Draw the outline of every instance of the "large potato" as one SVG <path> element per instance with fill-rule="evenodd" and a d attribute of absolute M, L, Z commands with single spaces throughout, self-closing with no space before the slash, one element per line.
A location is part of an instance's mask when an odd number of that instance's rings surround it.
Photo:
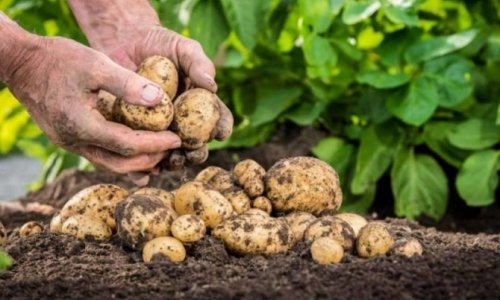
<path fill-rule="evenodd" d="M 206 227 L 203 221 L 198 216 L 192 215 L 184 215 L 179 217 L 172 223 L 171 230 L 173 236 L 182 242 L 189 243 L 195 242 L 203 238 L 206 231 Z"/>
<path fill-rule="evenodd" d="M 6 229 L 2 223 L 0 221 L 0 246 L 3 246 L 7 241 L 7 233 Z"/>
<path fill-rule="evenodd" d="M 54 215 L 51 220 L 49 226 L 49 231 L 53 233 L 60 233 L 62 230 L 62 219 L 59 212 L 55 214 Z"/>
<path fill-rule="evenodd" d="M 178 87 L 178 73 L 176 68 L 173 62 L 168 58 L 156 55 L 146 58 L 139 67 L 137 73 L 142 76 L 160 85 L 163 91 L 167 94 L 170 99 L 174 99 L 176 95 Z"/>
<path fill-rule="evenodd" d="M 179 215 L 191 214 L 199 216 L 205 223 L 208 228 L 213 228 L 225 219 L 229 217 L 233 214 L 233 209 L 230 202 L 221 194 L 217 191 L 210 189 L 209 186 L 201 182 L 195 181 L 191 181 L 180 186 L 175 193 L 175 209 Z"/>
<path fill-rule="evenodd" d="M 116 185 L 108 184 L 98 184 L 86 188 L 74 195 L 62 208 L 59 215 L 63 224 L 68 217 L 75 215 L 88 215 L 104 221 L 113 231 L 116 227 L 114 218 L 114 214 L 117 203 L 125 199 L 128 195 L 128 191 Z"/>
<path fill-rule="evenodd" d="M 367 220 L 363 217 L 359 215 L 352 213 L 339 213 L 341 214 L 336 214 L 335 217 L 345 221 L 350 225 L 354 232 L 356 238 L 358 236 L 361 229 L 363 227 L 367 224 Z"/>
<path fill-rule="evenodd" d="M 66 219 L 63 224 L 61 229 L 61 233 L 73 236 L 78 239 L 84 240 L 88 240 L 103 241 L 109 240 L 112 234 L 110 227 L 105 223 L 99 219 L 96 218 L 89 215 L 73 215 Z"/>
<path fill-rule="evenodd" d="M 202 182 L 208 184 L 212 188 L 220 192 L 223 192 L 234 187 L 234 181 L 231 175 L 231 173 L 219 167 L 215 166 L 209 166 L 198 173 L 194 180 Z"/>
<path fill-rule="evenodd" d="M 174 104 L 174 118 L 170 129 L 177 134 L 178 134 L 182 141 L 182 146 L 187 149 L 197 149 L 203 147 L 214 135 L 215 128 L 220 116 L 218 99 L 216 95 L 207 90 L 196 88 L 187 91 L 180 95 L 176 100 Z"/>
<path fill-rule="evenodd" d="M 159 198 L 163 203 L 164 205 L 173 209 L 174 209 L 174 204 L 175 198 L 174 194 L 168 191 L 158 188 L 149 187 L 145 187 L 139 189 L 132 194 L 137 195 L 152 195 Z"/>
<path fill-rule="evenodd" d="M 266 173 L 265 169 L 259 164 L 255 161 L 250 159 L 246 159 L 236 164 L 233 170 L 233 173 L 238 183 L 245 191 L 251 198 L 257 197 L 263 194 L 264 190 L 264 184 L 263 180 Z"/>
<path fill-rule="evenodd" d="M 370 222 L 360 230 L 358 238 L 356 243 L 356 247 L 358 255 L 365 258 L 377 256 L 386 254 L 390 250 L 394 243 L 394 240 L 391 234 L 387 228 L 383 223 L 379 222 Z"/>
<path fill-rule="evenodd" d="M 226 220 L 215 228 L 212 233 L 216 237 L 222 239 L 229 250 L 239 254 L 256 254 L 271 255 L 288 251 L 292 244 L 292 235 L 289 227 L 286 221 L 282 219 L 278 219 L 267 216 L 263 216 L 258 214 L 247 214 L 245 213 Z"/>
<path fill-rule="evenodd" d="M 338 176 L 335 170 L 323 161 L 310 157 L 295 157 L 284 159 L 279 161 L 269 169 L 265 177 L 266 195 L 271 201 L 275 210 L 284 212 L 293 211 L 305 211 L 317 215 L 326 211 L 334 211 L 338 209 L 342 202 L 342 194 Z"/>
<path fill-rule="evenodd" d="M 288 223 L 290 227 L 294 240 L 294 242 L 298 242 L 303 240 L 305 231 L 310 224 L 316 220 L 315 216 L 309 213 L 305 212 L 293 212 L 283 217 Z"/>
<path fill-rule="evenodd" d="M 319 238 L 324 237 L 329 237 L 334 239 L 340 243 L 346 252 L 348 252 L 352 250 L 355 240 L 354 232 L 350 225 L 346 222 L 340 219 L 336 218 L 332 216 L 325 216 L 315 220 L 309 225 L 304 233 L 304 239 L 308 241 L 313 241 Z"/>
<path fill-rule="evenodd" d="M 133 194 L 117 205 L 115 215 L 117 227 L 117 233 L 125 245 L 133 249 L 141 249 L 146 242 L 158 237 L 170 235 L 171 224 L 177 217 L 176 213 L 172 208 L 166 207 L 159 198 L 151 195 L 141 195 Z"/>
<path fill-rule="evenodd" d="M 148 241 L 145 245 L 143 249 L 143 258 L 144 262 L 148 262 L 166 259 L 173 262 L 180 262 L 184 260 L 186 256 L 186 252 L 184 247 L 182 243 L 178 240 L 172 237 L 159 237 L 152 240 Z"/>
<path fill-rule="evenodd" d="M 135 130 L 161 131 L 166 130 L 173 120 L 173 105 L 171 100 L 166 94 L 157 106 L 153 107 L 146 107 L 128 103 L 121 99 L 116 99 L 113 108 L 113 120 L 129 127 Z"/>

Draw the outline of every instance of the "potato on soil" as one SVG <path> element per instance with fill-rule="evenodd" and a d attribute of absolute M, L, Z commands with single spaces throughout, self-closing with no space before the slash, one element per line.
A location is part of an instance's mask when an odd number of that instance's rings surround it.
<path fill-rule="evenodd" d="M 259 196 L 252 201 L 252 207 L 258 209 L 259 209 L 265 212 L 269 215 L 271 214 L 272 210 L 272 204 L 271 202 L 267 197 L 263 196 Z"/>
<path fill-rule="evenodd" d="M 294 157 L 285 159 L 279 161 L 269 169 L 265 177 L 266 195 L 271 201 L 275 210 L 280 212 L 297 211 L 303 211 L 318 215 L 323 212 L 328 211 L 336 211 L 340 206 L 342 202 L 342 194 L 338 176 L 335 170 L 323 161 L 310 157 Z"/>
<path fill-rule="evenodd" d="M 220 192 L 223 192 L 234 187 L 234 181 L 231 175 L 231 173 L 219 167 L 215 166 L 209 166 L 198 173 L 194 180 L 202 182 L 208 184 L 211 188 L 216 190 Z"/>
<path fill-rule="evenodd" d="M 266 173 L 265 169 L 259 164 L 255 161 L 250 159 L 246 159 L 236 164 L 233 170 L 233 173 L 239 185 L 246 191 L 249 196 L 253 198 L 262 195 L 264 191 L 264 177 Z"/>
<path fill-rule="evenodd" d="M 174 194 L 168 191 L 158 188 L 149 187 L 145 187 L 139 189 L 132 194 L 137 195 L 152 195 L 159 198 L 163 203 L 164 205 L 173 209 L 174 209 L 174 204 L 175 198 Z"/>
<path fill-rule="evenodd" d="M 309 213 L 305 212 L 293 212 L 283 217 L 289 225 L 295 242 L 302 241 L 304 238 L 304 233 L 307 228 L 310 224 L 316 220 L 315 216 Z"/>
<path fill-rule="evenodd" d="M 244 213 L 246 211 L 250 209 L 251 204 L 250 199 L 246 193 L 240 188 L 236 187 L 234 187 L 229 189 L 222 192 L 222 195 L 230 202 L 232 206 L 234 211 L 238 214 Z"/>
<path fill-rule="evenodd" d="M 128 195 L 128 191 L 116 185 L 108 184 L 98 184 L 86 188 L 74 195 L 63 207 L 60 212 L 60 218 L 63 223 L 69 217 L 75 215 L 89 215 L 101 220 L 107 224 L 113 231 L 116 227 L 114 218 L 114 214 L 117 203 L 125 199 Z"/>
<path fill-rule="evenodd" d="M 215 128 L 220 116 L 218 99 L 216 95 L 209 91 L 199 88 L 195 88 L 187 91 L 178 96 L 174 104 L 174 118 L 170 129 L 177 134 L 178 134 L 182 141 L 182 147 L 189 149 L 197 149 L 203 146 L 214 136 Z"/>
<path fill-rule="evenodd" d="M 19 231 L 19 235 L 22 237 L 25 237 L 41 233 L 45 230 L 44 229 L 43 225 L 35 221 L 30 221 L 22 225 Z"/>
<path fill-rule="evenodd" d="M 332 216 L 326 216 L 318 218 L 309 225 L 304 233 L 304 239 L 307 241 L 313 241 L 319 238 L 324 237 L 329 237 L 335 239 L 343 247 L 346 252 L 350 252 L 352 250 L 355 240 L 354 232 L 350 225 L 346 222 L 340 219 L 336 218 Z"/>
<path fill-rule="evenodd" d="M 7 241 L 7 233 L 6 229 L 2 223 L 0 221 L 0 246 L 3 246 Z"/>
<path fill-rule="evenodd" d="M 55 214 L 54 215 L 51 220 L 49 226 L 49 231 L 53 233 L 61 233 L 62 231 L 62 219 L 59 212 Z"/>
<path fill-rule="evenodd" d="M 192 150 L 184 150 L 185 155 L 188 162 L 192 164 L 200 164 L 204 162 L 208 159 L 209 154 L 209 150 L 207 145 L 206 144 L 200 148 Z"/>
<path fill-rule="evenodd" d="M 166 94 L 157 106 L 153 107 L 146 107 L 128 103 L 121 99 L 117 99 L 114 103 L 113 110 L 113 120 L 129 127 L 135 130 L 161 131 L 166 130 L 173 120 L 173 115 L 174 111 L 171 99 Z"/>
<path fill-rule="evenodd" d="M 199 216 L 209 228 L 213 228 L 225 219 L 231 216 L 234 212 L 230 202 L 219 192 L 211 189 L 207 184 L 196 181 L 191 181 L 180 186 L 177 190 L 175 196 L 175 209 L 179 215 L 191 214 Z"/>
<path fill-rule="evenodd" d="M 160 56 L 157 55 L 146 58 L 139 67 L 137 73 L 142 76 L 146 78 L 159 85 L 162 89 L 169 97 L 170 99 L 174 99 L 176 95 L 178 87 L 178 73 L 176 68 L 174 64 L 170 59 Z"/>
<path fill-rule="evenodd" d="M 260 209 L 255 208 L 251 208 L 243 213 L 243 214 L 248 215 L 257 215 L 259 216 L 268 217 L 269 219 L 270 215 L 268 213 Z"/>
<path fill-rule="evenodd" d="M 249 214 L 245 213 L 233 217 L 226 220 L 220 224 L 213 230 L 212 235 L 221 239 L 229 250 L 239 254 L 256 254 L 269 255 L 287 252 L 292 245 L 292 235 L 289 226 L 285 220 L 257 214 Z"/>
<path fill-rule="evenodd" d="M 192 215 L 184 215 L 179 217 L 173 222 L 171 226 L 171 230 L 172 236 L 176 238 L 182 242 L 187 243 L 195 242 L 203 238 L 206 231 L 206 227 L 204 222 L 198 216 Z"/>
<path fill-rule="evenodd" d="M 61 232 L 64 234 L 70 235 L 78 239 L 85 240 L 105 241 L 110 239 L 112 232 L 109 226 L 101 220 L 96 218 L 89 215 L 73 215 L 65 220 L 62 226 Z"/>
<path fill-rule="evenodd" d="M 358 255 L 365 258 L 377 256 L 386 254 L 390 250 L 394 243 L 394 239 L 387 228 L 383 223 L 379 222 L 370 222 L 360 230 L 358 238 L 356 243 L 356 247 Z"/>
<path fill-rule="evenodd" d="M 367 224 L 367 220 L 363 217 L 360 215 L 352 213 L 341 213 L 334 215 L 335 217 L 343 220 L 347 222 L 352 228 L 356 237 L 357 237 L 361 228 Z"/>
<path fill-rule="evenodd" d="M 390 251 L 391 254 L 409 257 L 422 255 L 423 251 L 423 248 L 420 242 L 414 238 L 404 238 L 406 239 L 397 240 Z"/>
<path fill-rule="evenodd" d="M 158 198 L 152 195 L 141 195 L 133 194 L 117 205 L 115 215 L 117 227 L 117 232 L 123 243 L 127 246 L 133 249 L 141 249 L 147 241 L 151 240 L 158 237 L 170 235 L 172 222 L 177 218 L 177 214 L 172 208 L 168 207 Z"/>
<path fill-rule="evenodd" d="M 342 259 L 344 255 L 344 251 L 343 247 L 339 244 L 337 240 L 327 237 L 323 237 L 315 240 L 312 244 L 310 249 L 311 255 L 314 261 L 320 264 L 328 264 L 339 263 Z"/>
<path fill-rule="evenodd" d="M 174 262 L 181 262 L 185 259 L 186 255 L 186 251 L 182 243 L 178 240 L 172 237 L 159 237 L 149 241 L 144 245 L 143 252 L 143 258 L 144 262 L 158 261 L 167 260 Z"/>
<path fill-rule="evenodd" d="M 104 90 L 100 90 L 98 94 L 97 100 L 96 107 L 99 112 L 105 119 L 109 121 L 113 121 L 113 108 L 116 97 L 110 93 Z"/>

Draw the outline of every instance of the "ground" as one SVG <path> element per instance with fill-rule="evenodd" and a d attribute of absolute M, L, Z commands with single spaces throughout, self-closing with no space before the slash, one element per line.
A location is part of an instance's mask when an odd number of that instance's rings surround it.
<path fill-rule="evenodd" d="M 389 256 L 372 259 L 363 259 L 348 254 L 340 264 L 324 267 L 313 262 L 309 254 L 307 244 L 300 244 L 287 254 L 269 257 L 257 256 L 239 257 L 227 252 L 220 241 L 208 236 L 200 242 L 188 247 L 188 257 L 185 262 L 177 264 L 164 261 L 145 264 L 138 253 L 124 250 L 116 238 L 109 243 L 83 242 L 64 235 L 46 233 L 22 239 L 17 237 L 18 227 L 28 220 L 39 220 L 48 225 L 49 217 L 37 214 L 7 213 L 0 215 L 0 219 L 9 229 L 10 239 L 6 249 L 16 262 L 12 268 L 0 275 L 0 298 L 31 299 L 86 299 L 90 298 L 179 299 L 312 299 L 316 298 L 359 299 L 500 299 L 500 235 L 498 206 L 472 214 L 476 217 L 449 215 L 442 224 L 431 224 L 447 230 L 468 231 L 475 233 L 445 232 L 401 219 L 385 218 L 395 236 L 415 237 L 423 244 L 424 253 L 421 257 L 407 258 Z M 130 188 L 132 184 L 125 179 L 100 172 L 84 172 L 68 171 L 55 182 L 21 200 L 25 202 L 37 201 L 59 207 L 77 191 L 94 183 L 111 182 Z M 251 151 L 237 151 L 240 158 L 255 157 L 267 167 L 279 157 L 307 154 L 310 144 L 321 136 L 307 130 L 296 134 L 291 143 L 272 142 Z M 167 174 L 154 178 L 150 185 L 172 188 L 191 176 L 195 170 Z M 214 152 L 209 163 L 230 167 L 233 153 Z"/>

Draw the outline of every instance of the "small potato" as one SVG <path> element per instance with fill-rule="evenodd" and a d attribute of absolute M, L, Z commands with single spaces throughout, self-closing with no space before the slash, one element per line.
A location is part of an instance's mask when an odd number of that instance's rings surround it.
<path fill-rule="evenodd" d="M 341 214 L 336 214 L 335 217 L 345 221 L 350 225 L 354 232 L 356 238 L 359 234 L 359 232 L 361 228 L 367 224 L 367 220 L 363 217 L 359 215 L 352 213 L 339 213 Z"/>
<path fill-rule="evenodd" d="M 264 190 L 264 184 L 263 180 L 266 173 L 265 169 L 259 164 L 255 161 L 250 159 L 246 159 L 236 164 L 233 170 L 233 173 L 238 183 L 245 191 L 251 198 L 257 197 L 263 194 Z"/>
<path fill-rule="evenodd" d="M 187 91 L 178 96 L 174 104 L 174 118 L 170 128 L 174 132 L 182 139 L 182 147 L 189 149 L 197 149 L 203 146 L 214 136 L 214 131 L 217 123 L 220 117 L 218 99 L 216 95 L 209 91 L 199 88 L 194 88 Z"/>
<path fill-rule="evenodd" d="M 409 238 L 405 239 L 397 240 L 394 244 L 390 252 L 391 254 L 409 257 L 422 255 L 423 251 L 423 248 L 420 242 L 414 238 Z"/>
<path fill-rule="evenodd" d="M 20 237 L 25 237 L 41 233 L 44 231 L 44 226 L 39 223 L 35 221 L 30 221 L 26 223 L 20 228 L 19 233 Z"/>
<path fill-rule="evenodd" d="M 186 160 L 191 164 L 198 165 L 196 164 L 201 164 L 207 160 L 209 155 L 209 150 L 207 145 L 206 144 L 200 148 L 193 150 L 185 150 L 184 153 L 185 151 Z"/>
<path fill-rule="evenodd" d="M 251 208 L 243 213 L 243 214 L 248 215 L 256 215 L 266 217 L 270 217 L 270 215 L 266 212 L 260 209 L 255 208 Z"/>
<path fill-rule="evenodd" d="M 143 260 L 147 263 L 153 261 L 164 260 L 166 259 L 173 262 L 181 262 L 185 259 L 186 255 L 186 251 L 182 243 L 178 240 L 172 237 L 158 237 L 149 241 L 144 245 L 143 252 Z"/>
<path fill-rule="evenodd" d="M 195 181 L 191 181 L 180 186 L 177 190 L 175 196 L 175 209 L 179 215 L 191 214 L 199 216 L 209 228 L 213 228 L 225 219 L 229 217 L 233 214 L 233 209 L 229 201 L 221 194 L 217 191 L 209 189 L 209 186 L 201 182 Z"/>
<path fill-rule="evenodd" d="M 85 240 L 105 241 L 111 239 L 112 232 L 109 226 L 101 220 L 96 218 L 89 215 L 74 215 L 65 220 L 62 226 L 61 232 L 64 234 L 70 235 L 78 239 Z"/>
<path fill-rule="evenodd" d="M 174 204 L 175 198 L 174 194 L 168 191 L 158 188 L 149 187 L 146 187 L 139 189 L 132 194 L 137 195 L 152 195 L 157 197 L 162 201 L 164 205 L 173 209 L 174 209 Z"/>
<path fill-rule="evenodd" d="M 172 208 L 168 207 L 158 198 L 152 195 L 141 195 L 133 194 L 117 205 L 115 215 L 117 227 L 117 232 L 123 243 L 127 246 L 133 249 L 141 249 L 147 241 L 151 240 L 158 237 L 170 235 L 172 222 L 177 218 L 177 214 Z"/>
<path fill-rule="evenodd" d="M 244 213 L 246 211 L 250 209 L 250 199 L 245 192 L 241 189 L 237 187 L 234 187 L 227 190 L 222 193 L 225 198 L 228 199 L 232 206 L 234 211 L 238 214 Z"/>
<path fill-rule="evenodd" d="M 270 200 L 267 197 L 263 196 L 259 196 L 252 201 L 252 207 L 263 211 L 270 215 L 272 211 L 272 204 Z"/>
<path fill-rule="evenodd" d="M 135 130 L 161 131 L 166 130 L 173 120 L 173 113 L 174 113 L 172 101 L 166 94 L 156 107 L 147 107 L 131 104 L 126 102 L 121 99 L 116 100 L 113 107 L 113 120 L 129 127 Z"/>
<path fill-rule="evenodd" d="M 358 255 L 365 258 L 377 256 L 386 254 L 390 250 L 394 243 L 394 239 L 384 224 L 380 222 L 370 222 L 360 230 L 356 245 Z"/>
<path fill-rule="evenodd" d="M 310 157 L 293 157 L 280 160 L 269 169 L 265 177 L 266 195 L 271 201 L 275 210 L 280 212 L 299 211 L 307 212 L 318 215 L 326 211 L 336 211 L 340 206 L 342 202 L 342 192 L 340 186 L 338 175 L 334 169 L 324 162 L 318 159 Z"/>
<path fill-rule="evenodd" d="M 304 240 L 304 233 L 307 228 L 310 224 L 316 220 L 315 216 L 309 213 L 303 212 L 294 212 L 285 216 L 284 218 L 288 223 L 290 227 L 294 240 L 294 242 L 298 242 Z"/>
<path fill-rule="evenodd" d="M 313 241 L 321 237 L 329 237 L 334 239 L 340 243 L 346 252 L 350 252 L 352 249 L 355 241 L 354 232 L 348 223 L 340 219 L 336 218 L 332 216 L 326 216 L 318 218 L 309 225 L 304 233 L 304 239 L 307 241 Z"/>
<path fill-rule="evenodd" d="M 150 80 L 155 83 L 159 84 L 163 91 L 168 95 L 170 99 L 174 99 L 176 95 L 178 87 L 178 73 L 176 68 L 173 62 L 169 59 L 165 57 L 155 55 L 150 57 L 146 58 L 139 67 L 137 73 L 142 76 Z"/>
<path fill-rule="evenodd" d="M 6 229 L 2 223 L 0 221 L 0 246 L 3 246 L 7 241 L 7 233 Z"/>
<path fill-rule="evenodd" d="M 53 233 L 61 233 L 62 231 L 62 219 L 59 213 L 56 213 L 52 218 L 50 223 L 49 226 L 49 231 Z"/>
<path fill-rule="evenodd" d="M 292 244 L 292 237 L 289 226 L 285 220 L 257 214 L 247 214 L 245 213 L 228 219 L 217 226 L 212 233 L 215 237 L 222 239 L 227 248 L 232 251 L 239 254 L 256 254 L 269 255 L 287 252 Z"/>
<path fill-rule="evenodd" d="M 171 230 L 173 236 L 182 242 L 187 243 L 195 242 L 203 238 L 206 231 L 206 227 L 203 221 L 198 216 L 192 215 L 184 215 L 179 217 L 172 223 Z"/>
<path fill-rule="evenodd" d="M 234 187 L 234 182 L 231 173 L 219 167 L 213 166 L 209 166 L 198 173 L 194 180 L 202 182 L 208 184 L 211 188 L 216 190 L 220 192 L 223 192 L 230 189 Z"/>
<path fill-rule="evenodd" d="M 113 121 L 113 108 L 116 97 L 110 93 L 104 90 L 100 90 L 98 94 L 96 107 L 99 112 L 105 119 L 109 121 Z"/>
<path fill-rule="evenodd" d="M 343 247 L 339 244 L 337 240 L 327 237 L 323 237 L 315 240 L 312 244 L 310 250 L 312 257 L 314 261 L 320 264 L 330 264 L 339 263 L 342 259 L 344 255 L 344 251 Z"/>

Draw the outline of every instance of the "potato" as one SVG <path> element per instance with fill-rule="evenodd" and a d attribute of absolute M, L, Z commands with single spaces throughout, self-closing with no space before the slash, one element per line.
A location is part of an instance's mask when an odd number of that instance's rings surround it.
<path fill-rule="evenodd" d="M 220 192 L 223 192 L 234 187 L 234 181 L 231 175 L 231 173 L 219 167 L 213 166 L 209 166 L 198 173 L 194 180 L 202 182 L 208 184 L 211 188 L 216 190 Z"/>
<path fill-rule="evenodd" d="M 408 238 L 404 239 L 401 239 L 396 241 L 390 251 L 391 254 L 409 257 L 422 255 L 423 251 L 423 248 L 421 244 L 417 239 L 413 238 Z"/>
<path fill-rule="evenodd" d="M 172 222 L 177 218 L 176 212 L 171 208 L 166 206 L 159 198 L 152 195 L 141 195 L 133 194 L 117 205 L 115 213 L 115 217 L 117 226 L 117 232 L 123 243 L 127 246 L 133 249 L 141 249 L 147 241 L 151 240 L 158 237 L 170 235 Z"/>
<path fill-rule="evenodd" d="M 179 215 L 191 214 L 199 216 L 209 228 L 214 228 L 218 224 L 233 214 L 233 209 L 229 201 L 221 194 L 217 191 L 211 190 L 209 186 L 201 182 L 195 181 L 191 181 L 180 186 L 177 190 L 175 196 L 175 209 Z"/>
<path fill-rule="evenodd" d="M 359 232 L 361 228 L 367 224 L 367 220 L 363 217 L 359 215 L 352 213 L 340 213 L 335 215 L 335 217 L 345 221 L 350 225 L 354 232 L 356 238 L 359 234 Z"/>
<path fill-rule="evenodd" d="M 142 76 L 160 85 L 163 91 L 167 94 L 170 99 L 174 99 L 177 93 L 178 85 L 178 73 L 176 68 L 173 62 L 168 58 L 156 55 L 146 58 L 139 67 L 137 73 Z"/>
<path fill-rule="evenodd" d="M 176 100 L 174 104 L 174 118 L 170 128 L 174 132 L 182 139 L 182 147 L 188 149 L 197 149 L 203 146 L 214 136 L 215 127 L 220 117 L 218 99 L 216 95 L 207 90 L 198 88 L 188 90 L 180 95 Z"/>
<path fill-rule="evenodd" d="M 186 255 L 186 251 L 182 243 L 178 240 L 172 237 L 158 237 L 149 241 L 144 245 L 143 252 L 143 258 L 144 262 L 148 262 L 166 259 L 173 262 L 181 262 L 185 259 Z"/>
<path fill-rule="evenodd" d="M 62 219 L 59 212 L 53 216 L 49 225 L 49 231 L 53 233 L 61 233 L 62 231 Z"/>
<path fill-rule="evenodd" d="M 270 217 L 270 215 L 266 212 L 260 209 L 255 208 L 251 208 L 243 213 L 243 214 L 248 215 L 256 215 L 266 217 Z"/>
<path fill-rule="evenodd" d="M 159 198 L 163 203 L 164 205 L 173 209 L 174 209 L 174 204 L 175 198 L 174 194 L 168 191 L 158 188 L 149 187 L 145 187 L 139 189 L 132 194 L 137 195 L 152 195 Z"/>
<path fill-rule="evenodd" d="M 275 210 L 280 212 L 299 211 L 307 212 L 318 215 L 326 211 L 336 211 L 340 206 L 342 202 L 342 194 L 337 173 L 329 165 L 322 161 L 311 157 L 295 157 L 284 159 L 279 161 L 269 169 L 265 177 L 266 195 L 271 201 Z"/>
<path fill-rule="evenodd" d="M 264 211 L 269 215 L 271 214 L 272 210 L 272 206 L 271 201 L 267 198 L 263 196 L 259 196 L 252 201 L 252 207 Z"/>
<path fill-rule="evenodd" d="M 204 162 L 208 159 L 209 154 L 209 150 L 207 145 L 206 144 L 200 148 L 192 150 L 187 150 L 183 151 L 185 152 L 186 159 L 189 163 L 194 164 L 200 164 Z"/>
<path fill-rule="evenodd" d="M 174 111 L 171 99 L 166 94 L 157 106 L 153 107 L 147 107 L 131 104 L 126 102 L 121 99 L 117 99 L 114 103 L 113 110 L 113 120 L 129 127 L 135 130 L 161 131 L 166 130 L 173 120 L 173 115 Z"/>
<path fill-rule="evenodd" d="M 63 207 L 60 212 L 60 216 L 63 223 L 68 217 L 79 214 L 80 215 L 89 215 L 103 221 L 113 230 L 116 228 L 114 214 L 117 203 L 125 199 L 128 195 L 128 191 L 118 186 L 110 184 L 98 184 L 86 188 L 74 195 Z"/>
<path fill-rule="evenodd" d="M 0 246 L 3 246 L 7 241 L 7 233 L 6 229 L 2 223 L 0 221 Z"/>
<path fill-rule="evenodd" d="M 116 97 L 110 93 L 104 90 L 100 90 L 98 94 L 97 100 L 96 107 L 99 112 L 105 119 L 109 121 L 113 121 L 113 108 Z"/>
<path fill-rule="evenodd" d="M 298 242 L 304 240 L 304 233 L 307 228 L 310 224 L 316 220 L 315 216 L 309 213 L 305 212 L 292 212 L 284 217 L 290 227 L 293 236 L 294 242 Z"/>
<path fill-rule="evenodd" d="M 110 239 L 112 232 L 109 226 L 105 223 L 99 219 L 89 215 L 73 215 L 68 218 L 64 222 L 60 231 L 64 234 L 70 235 L 78 239 L 85 240 L 105 241 Z"/>
<path fill-rule="evenodd" d="M 244 213 L 246 211 L 250 209 L 250 199 L 245 192 L 241 189 L 237 187 L 233 187 L 223 192 L 222 195 L 230 202 L 232 206 L 234 211 L 238 214 Z"/>
<path fill-rule="evenodd" d="M 21 226 L 21 227 L 19 231 L 19 235 L 22 237 L 26 237 L 32 235 L 38 234 L 43 232 L 44 230 L 44 226 L 39 223 L 35 221 L 30 221 Z"/>
<path fill-rule="evenodd" d="M 346 252 L 351 251 L 353 247 L 355 239 L 353 230 L 348 223 L 340 219 L 336 218 L 332 216 L 326 216 L 318 218 L 309 225 L 304 233 L 304 239 L 307 241 L 313 241 L 321 237 L 329 237 L 334 239 L 340 243 Z"/>
<path fill-rule="evenodd" d="M 358 255 L 365 258 L 377 256 L 386 254 L 390 250 L 394 243 L 394 239 L 384 224 L 380 222 L 370 222 L 360 230 L 356 245 Z"/>
<path fill-rule="evenodd" d="M 338 241 L 332 238 L 327 237 L 323 237 L 315 240 L 312 244 L 310 249 L 311 255 L 314 261 L 320 264 L 328 264 L 339 263 L 342 259 L 344 255 L 344 250 Z"/>
<path fill-rule="evenodd" d="M 249 196 L 253 198 L 262 195 L 264 191 L 264 184 L 263 179 L 266 173 L 265 169 L 255 161 L 250 159 L 246 159 L 236 164 L 233 170 L 233 173 L 239 185 L 243 187 L 243 188 Z"/>
<path fill-rule="evenodd" d="M 248 214 L 244 213 L 233 217 L 226 220 L 217 226 L 212 232 L 213 236 L 217 237 L 223 240 L 227 248 L 232 251 L 239 254 L 258 254 L 269 255 L 287 252 L 292 244 L 292 235 L 289 226 L 285 220 L 257 214 Z"/>
<path fill-rule="evenodd" d="M 206 231 L 206 227 L 203 221 L 198 216 L 192 215 L 184 215 L 179 217 L 172 223 L 171 230 L 173 236 L 182 242 L 187 243 L 195 242 L 203 238 Z"/>

